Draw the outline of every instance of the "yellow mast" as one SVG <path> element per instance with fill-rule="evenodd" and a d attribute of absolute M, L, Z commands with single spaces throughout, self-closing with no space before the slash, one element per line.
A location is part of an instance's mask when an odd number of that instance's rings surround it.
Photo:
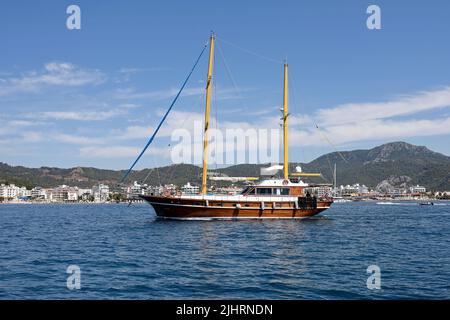
<path fill-rule="evenodd" d="M 283 138 L 284 146 L 284 166 L 283 175 L 285 180 L 287 180 L 289 174 L 288 169 L 289 165 L 288 158 L 288 65 L 286 62 L 284 65 L 284 83 L 283 106 L 283 128 L 284 140 Z"/>
<path fill-rule="evenodd" d="M 214 46 L 214 34 L 211 34 L 210 41 L 209 61 L 208 68 L 207 80 L 206 89 L 206 98 L 205 115 L 205 119 L 203 149 L 203 166 L 202 181 L 201 194 L 205 194 L 207 190 L 207 172 L 208 150 L 208 132 L 210 121 L 210 115 L 211 93 L 211 84 L 213 68 Z"/>

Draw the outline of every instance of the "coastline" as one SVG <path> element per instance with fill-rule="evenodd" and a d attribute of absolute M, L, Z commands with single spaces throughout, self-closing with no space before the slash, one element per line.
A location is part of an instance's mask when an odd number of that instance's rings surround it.
<path fill-rule="evenodd" d="M 0 202 L 0 205 L 120 205 L 124 204 L 125 205 L 129 205 L 129 202 L 101 202 L 95 203 L 97 202 L 36 202 L 19 201 L 15 202 Z M 142 201 L 133 201 L 132 204 L 143 204 L 146 202 Z"/>

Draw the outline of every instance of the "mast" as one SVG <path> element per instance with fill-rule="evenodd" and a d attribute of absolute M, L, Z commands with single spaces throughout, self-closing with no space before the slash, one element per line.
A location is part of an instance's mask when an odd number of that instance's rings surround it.
<path fill-rule="evenodd" d="M 288 65 L 286 62 L 284 65 L 284 83 L 283 106 L 283 133 L 284 137 L 283 141 L 284 145 L 284 166 L 283 175 L 285 180 L 288 180 L 289 173 L 288 150 Z"/>
<path fill-rule="evenodd" d="M 337 185 L 336 174 L 336 162 L 334 165 L 334 178 L 333 176 L 334 180 L 333 178 L 334 189 L 336 190 Z"/>
<path fill-rule="evenodd" d="M 214 34 L 211 34 L 210 39 L 210 43 L 209 58 L 207 78 L 206 91 L 205 119 L 204 124 L 204 130 L 203 153 L 203 164 L 202 181 L 201 194 L 206 194 L 207 188 L 207 172 L 208 150 L 208 132 L 210 121 L 210 116 L 211 94 L 211 85 L 213 68 L 214 50 Z"/>

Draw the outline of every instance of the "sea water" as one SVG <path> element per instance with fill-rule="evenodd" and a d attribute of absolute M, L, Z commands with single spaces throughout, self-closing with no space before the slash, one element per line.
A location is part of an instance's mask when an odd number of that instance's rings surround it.
<path fill-rule="evenodd" d="M 275 299 L 450 299 L 450 202 L 441 202 L 433 206 L 421 206 L 414 202 L 405 202 L 382 205 L 362 202 L 336 204 L 316 217 L 303 220 L 184 221 L 159 220 L 148 204 L 60 205 L 0 205 L 0 299 Z M 379 266 L 380 289 L 369 289 L 367 282 L 371 274 L 367 272 L 368 266 Z M 78 268 L 79 289 L 70 286 L 73 267 Z"/>

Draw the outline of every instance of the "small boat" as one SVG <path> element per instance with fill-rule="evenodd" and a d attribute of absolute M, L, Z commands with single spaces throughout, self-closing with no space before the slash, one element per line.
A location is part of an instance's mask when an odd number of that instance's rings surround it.
<path fill-rule="evenodd" d="M 432 202 L 420 202 L 419 205 L 434 205 L 434 203 Z"/>
<path fill-rule="evenodd" d="M 288 169 L 289 165 L 288 158 L 288 64 L 284 64 L 283 111 L 282 121 L 284 136 L 284 163 L 279 170 L 283 170 L 282 178 L 275 178 L 267 179 L 249 186 L 238 195 L 221 195 L 208 192 L 207 183 L 208 176 L 207 172 L 208 160 L 208 135 L 210 111 L 211 84 L 214 56 L 214 35 L 211 35 L 209 45 L 209 60 L 206 87 L 206 102 L 203 150 L 203 164 L 202 183 L 199 194 L 184 194 L 180 192 L 167 192 L 160 195 L 141 195 L 139 196 L 153 207 L 158 217 L 176 219 L 282 219 L 295 219 L 313 216 L 329 208 L 334 201 L 328 194 L 317 198 L 312 191 L 315 186 L 304 182 L 300 177 L 320 177 L 321 173 L 313 173 L 297 172 L 289 174 Z M 229 181 L 243 181 L 241 177 L 232 177 Z M 256 180 L 252 177 L 248 177 L 243 180 Z"/>

